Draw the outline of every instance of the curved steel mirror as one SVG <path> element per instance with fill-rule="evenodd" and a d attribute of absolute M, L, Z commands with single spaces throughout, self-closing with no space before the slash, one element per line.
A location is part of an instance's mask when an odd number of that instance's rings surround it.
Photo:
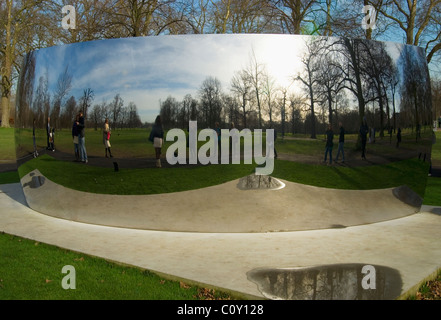
<path fill-rule="evenodd" d="M 432 131 L 430 81 L 424 53 L 421 48 L 393 43 L 342 38 L 282 35 L 188 35 L 104 40 L 53 47 L 30 52 L 24 60 L 17 91 L 15 132 L 18 167 L 25 196 L 30 207 L 45 214 L 78 221 L 115 226 L 160 230 L 214 232 L 260 232 L 342 227 L 390 219 L 417 212 L 421 204 L 427 177 Z M 255 174 L 259 169 L 266 168 L 264 174 Z"/>

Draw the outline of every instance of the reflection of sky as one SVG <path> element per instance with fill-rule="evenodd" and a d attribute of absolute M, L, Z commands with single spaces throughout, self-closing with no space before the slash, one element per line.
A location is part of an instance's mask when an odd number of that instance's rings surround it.
<path fill-rule="evenodd" d="M 36 85 L 40 76 L 48 73 L 50 94 L 54 94 L 58 78 L 64 71 L 67 66 L 73 77 L 72 88 L 67 97 L 74 96 L 78 102 L 85 89 L 90 88 L 94 91 L 95 98 L 92 105 L 112 101 L 115 95 L 119 93 L 126 107 L 131 101 L 136 104 L 142 121 L 153 121 L 159 110 L 159 100 L 164 101 L 169 95 L 180 101 L 187 94 L 191 94 L 194 98 L 198 98 L 198 90 L 207 77 L 217 77 L 221 82 L 223 91 L 229 93 L 230 82 L 235 72 L 248 67 L 251 62 L 252 52 L 256 55 L 257 62 L 265 66 L 269 74 L 275 78 L 278 85 L 291 88 L 300 87 L 299 83 L 291 84 L 291 80 L 303 67 L 300 61 L 305 40 L 301 36 L 285 35 L 249 35 L 192 35 L 113 39 L 79 43 L 37 50 Z M 393 58 L 398 58 L 401 47 L 394 43 L 387 43 Z"/>
<path fill-rule="evenodd" d="M 187 94 L 191 94 L 194 98 L 198 98 L 198 90 L 205 79 L 210 76 L 218 78 L 221 82 L 223 91 L 228 93 L 234 72 L 249 66 L 253 49 L 259 63 L 264 64 L 271 75 L 277 78 L 280 85 L 288 85 L 291 76 L 296 74 L 299 69 L 297 65 L 303 41 L 300 37 L 293 36 L 255 35 L 203 35 L 199 36 L 189 35 L 185 36 L 169 36 L 117 39 L 86 42 L 38 50 L 37 59 L 36 80 L 47 71 L 49 76 L 49 92 L 54 93 L 58 77 L 68 64 L 69 72 L 73 75 L 72 88 L 68 96 L 72 95 L 79 101 L 84 89 L 91 88 L 96 96 L 93 103 L 110 102 L 118 92 L 127 106 L 130 101 L 136 104 L 143 121 L 152 121 L 159 110 L 159 100 L 163 101 L 170 95 L 180 101 Z"/>

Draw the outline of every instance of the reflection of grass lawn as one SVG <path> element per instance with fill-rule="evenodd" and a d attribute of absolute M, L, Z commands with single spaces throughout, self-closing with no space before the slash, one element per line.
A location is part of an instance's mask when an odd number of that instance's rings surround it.
<path fill-rule="evenodd" d="M 21 177 L 36 168 L 49 179 L 60 184 L 73 189 L 95 193 L 120 194 L 150 194 L 174 192 L 201 188 L 219 184 L 239 178 L 250 174 L 254 172 L 254 165 L 220 165 L 198 166 L 165 168 L 125 169 L 115 173 L 113 169 L 100 167 L 96 167 L 70 162 L 65 162 L 53 159 L 52 157 L 45 155 L 27 162 L 18 169 Z"/>
<path fill-rule="evenodd" d="M 441 177 L 428 177 L 426 190 L 424 198 L 424 204 L 429 205 L 437 206 L 441 206 Z M 436 143 L 432 147 L 432 160 L 436 161 L 437 163 L 441 163 L 441 131 L 436 131 Z"/>
<path fill-rule="evenodd" d="M 12 128 L 1 128 L 0 126 L 0 160 L 4 160 L 13 161 L 15 160 L 15 150 L 14 133 L 14 129 Z"/>
<path fill-rule="evenodd" d="M 36 168 L 50 180 L 74 189 L 96 193 L 121 194 L 151 194 L 182 191 L 201 188 L 233 180 L 253 173 L 255 165 L 215 165 L 187 167 L 132 169 L 126 169 L 115 173 L 113 169 L 96 167 L 59 161 L 46 155 L 30 161 L 21 166 L 19 170 L 21 177 Z M 331 167 L 276 160 L 275 169 L 272 176 L 294 182 L 323 187 L 343 189 L 379 189 L 407 185 L 420 195 L 424 194 L 426 173 L 428 169 L 427 164 L 416 159 L 410 159 L 383 165 L 359 167 Z"/>
<path fill-rule="evenodd" d="M 390 163 L 384 165 L 380 165 L 357 167 L 340 167 L 336 166 L 330 167 L 326 166 L 305 164 L 287 161 L 276 161 L 275 169 L 272 176 L 294 182 L 323 187 L 341 189 L 346 189 L 363 190 L 388 188 L 406 185 L 423 197 L 424 194 L 426 173 L 428 169 L 428 164 L 416 159 L 409 159 Z"/>
<path fill-rule="evenodd" d="M 173 192 L 200 188 L 221 183 L 253 173 L 254 165 L 218 165 L 191 167 L 176 167 L 170 168 L 128 169 L 115 173 L 112 169 L 80 165 L 76 163 L 58 161 L 48 157 L 40 157 L 20 167 L 20 176 L 37 167 L 49 179 L 74 189 L 98 193 L 123 194 L 152 194 L 162 192 Z M 345 189 L 374 189 L 392 187 L 406 184 L 422 196 L 427 164 L 417 160 L 407 160 L 390 163 L 386 165 L 359 167 L 330 167 L 276 160 L 274 176 L 290 181 L 316 186 Z M 111 139 L 113 154 L 117 157 L 140 158 L 153 156 L 153 147 L 147 139 L 148 129 L 124 129 L 114 131 Z M 276 148 L 279 153 L 287 153 L 323 156 L 324 148 L 324 137 L 318 136 L 318 140 L 304 139 L 277 139 Z M 86 135 L 86 144 L 89 155 L 103 156 L 102 134 L 100 130 L 89 129 Z M 57 133 L 56 150 L 73 153 L 70 131 L 66 129 Z M 383 139 L 377 139 L 378 143 L 368 145 L 368 149 L 379 154 L 393 153 L 396 149 L 393 142 L 389 144 L 388 136 Z M 26 141 L 26 148 L 32 148 L 32 132 L 24 129 L 21 133 L 21 141 Z M 403 148 L 415 146 L 414 135 L 407 133 L 403 138 Z M 355 149 L 356 135 L 348 135 L 347 149 Z M 39 130 L 37 141 L 40 147 L 45 147 L 45 133 Z M 12 172 L 7 175 L 1 174 L 2 181 L 11 182 L 17 181 Z M 165 149 L 173 142 L 165 142 Z M 418 145 L 427 145 L 425 140 Z"/>

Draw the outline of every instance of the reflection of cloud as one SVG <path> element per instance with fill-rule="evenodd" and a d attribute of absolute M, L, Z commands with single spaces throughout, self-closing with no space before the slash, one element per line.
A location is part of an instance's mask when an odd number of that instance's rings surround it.
<path fill-rule="evenodd" d="M 271 76 L 275 77 L 278 85 L 287 87 L 291 82 L 291 78 L 303 67 L 300 62 L 301 53 L 304 47 L 304 37 L 289 35 L 192 35 L 113 39 L 79 43 L 38 50 L 36 77 L 43 75 L 47 65 L 49 72 L 50 89 L 53 93 L 59 75 L 67 63 L 73 76 L 73 87 L 69 95 L 73 95 L 78 99 L 86 88 L 91 88 L 95 95 L 94 103 L 110 102 L 118 92 L 124 100 L 126 106 L 131 100 L 137 105 L 140 115 L 159 112 L 159 100 L 164 101 L 170 94 L 179 101 L 187 94 L 191 94 L 196 99 L 202 82 L 209 76 L 215 77 L 220 81 L 225 92 L 229 91 L 231 79 L 235 71 L 249 67 L 253 50 L 259 64 L 263 64 Z M 151 121 L 153 117 L 141 119 Z"/>

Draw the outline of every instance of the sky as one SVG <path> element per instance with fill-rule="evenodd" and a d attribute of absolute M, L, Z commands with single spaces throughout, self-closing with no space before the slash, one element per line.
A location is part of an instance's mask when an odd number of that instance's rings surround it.
<path fill-rule="evenodd" d="M 229 93 L 231 80 L 235 72 L 246 68 L 251 64 L 253 52 L 258 63 L 264 65 L 270 75 L 275 78 L 277 85 L 299 91 L 300 84 L 292 81 L 293 77 L 303 70 L 301 59 L 304 53 L 305 36 L 291 35 L 241 34 L 221 35 L 189 35 L 125 38 L 83 42 L 41 49 L 37 51 L 35 78 L 35 86 L 37 86 L 39 77 L 48 74 L 50 92 L 54 94 L 58 78 L 67 66 L 72 78 L 72 87 L 66 98 L 73 95 L 78 101 L 85 89 L 90 88 L 94 91 L 94 100 L 92 105 L 112 101 L 115 95 L 119 93 L 126 107 L 131 101 L 136 104 L 142 122 L 152 122 L 159 112 L 160 102 L 171 96 L 180 102 L 187 93 L 198 99 L 198 92 L 204 80 L 208 77 L 216 77 L 221 83 L 223 92 Z M 399 53 L 398 49 L 401 45 L 389 44 L 396 57 Z"/>
<path fill-rule="evenodd" d="M 36 85 L 40 76 L 48 73 L 50 91 L 54 92 L 59 75 L 64 72 L 66 65 L 73 77 L 72 88 L 68 95 L 72 95 L 78 100 L 86 88 L 92 88 L 95 96 L 93 103 L 111 102 L 118 92 L 127 106 L 130 101 L 136 104 L 142 121 L 153 121 L 159 111 L 160 102 L 171 96 L 180 101 L 187 94 L 191 94 L 194 98 L 198 98 L 198 91 L 206 77 L 215 77 L 220 81 L 224 92 L 229 92 L 231 80 L 235 72 L 247 68 L 251 61 L 253 51 L 258 62 L 264 65 L 280 86 L 289 86 L 300 68 L 300 60 L 304 41 L 301 36 L 281 35 L 182 35 L 178 36 L 168 36 L 127 38 L 92 41 L 41 49 L 37 51 Z"/>

